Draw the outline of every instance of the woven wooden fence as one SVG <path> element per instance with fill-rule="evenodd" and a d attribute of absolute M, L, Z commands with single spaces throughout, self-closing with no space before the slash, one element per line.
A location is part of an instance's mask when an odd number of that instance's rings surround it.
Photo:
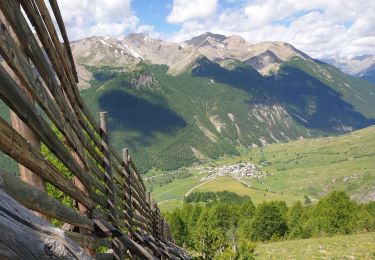
<path fill-rule="evenodd" d="M 78 77 L 64 24 L 56 0 L 0 0 L 0 53 L 2 60 L 0 67 L 0 97 L 11 111 L 11 123 L 0 117 L 0 149 L 20 164 L 21 179 L 0 169 L 0 222 L 0 230 L 13 232 L 14 236 L 0 239 L 0 256 L 12 258 L 17 255 L 24 257 L 28 254 L 36 258 L 48 256 L 67 258 L 138 259 L 188 259 L 186 252 L 174 244 L 168 225 L 161 215 L 158 206 L 147 191 L 137 168 L 126 148 L 120 157 L 110 145 L 107 113 L 103 112 L 97 117 L 93 116 L 81 98 L 77 87 Z M 74 202 L 72 208 L 46 193 L 46 185 L 52 186 L 65 197 Z M 40 148 L 42 144 L 55 156 L 55 163 L 44 157 Z M 58 219 L 61 227 L 57 229 L 47 223 Z M 56 167 L 56 161 L 68 170 L 69 174 L 62 172 L 60 167 Z M 29 214 L 29 210 L 23 211 L 24 206 L 36 214 Z"/>

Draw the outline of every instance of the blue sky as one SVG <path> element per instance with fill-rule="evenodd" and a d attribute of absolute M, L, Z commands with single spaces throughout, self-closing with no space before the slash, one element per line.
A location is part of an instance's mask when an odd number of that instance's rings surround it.
<path fill-rule="evenodd" d="M 173 4 L 173 0 L 159 0 L 155 1 L 145 0 L 139 0 L 135 1 L 132 1 L 132 7 L 135 13 L 144 24 L 150 24 L 154 26 L 156 31 L 161 32 L 168 33 L 170 34 L 180 29 L 180 25 L 168 23 L 166 20 L 166 18 L 170 12 Z"/>
<path fill-rule="evenodd" d="M 366 54 L 375 54 L 375 0 L 58 0 L 67 28 L 70 38 L 74 40 L 95 35 L 112 36 L 120 39 L 132 32 L 145 33 L 153 37 L 169 41 L 182 41 L 198 35 L 208 31 L 228 35 L 240 35 L 249 42 L 272 41 L 281 41 L 291 43 L 297 48 L 316 58 L 322 58 L 339 57 L 343 58 Z"/>

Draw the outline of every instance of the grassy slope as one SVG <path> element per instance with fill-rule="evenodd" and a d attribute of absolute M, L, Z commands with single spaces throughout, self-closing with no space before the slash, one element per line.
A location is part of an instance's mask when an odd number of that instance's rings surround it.
<path fill-rule="evenodd" d="M 274 174 L 264 179 L 266 187 L 271 187 L 271 190 L 279 192 L 281 191 L 296 194 L 306 194 L 314 197 L 318 197 L 323 194 L 336 189 L 344 190 L 360 199 L 369 191 L 374 191 L 375 181 L 375 127 L 371 127 L 349 134 L 336 137 L 330 137 L 290 142 L 285 144 L 275 144 L 265 147 L 263 151 L 265 158 L 272 164 L 263 169 Z M 253 149 L 244 158 L 249 158 L 256 162 L 262 157 L 260 149 Z"/>
<path fill-rule="evenodd" d="M 373 122 L 368 118 L 375 118 L 375 103 L 371 101 L 375 86 L 352 78 L 327 65 L 314 63 L 313 61 L 294 60 L 285 64 L 278 75 L 263 77 L 253 69 L 240 63 L 232 71 L 206 59 L 197 62 L 197 66 L 177 76 L 167 75 L 167 66 L 141 64 L 133 71 L 115 71 L 111 68 L 92 68 L 95 78 L 90 89 L 82 91 L 83 98 L 93 111 L 108 111 L 113 144 L 119 151 L 124 147 L 129 147 L 138 165 L 145 171 L 153 167 L 165 170 L 172 170 L 206 158 L 214 159 L 224 155 L 236 154 L 238 146 L 260 145 L 264 140 L 268 142 L 283 141 L 290 139 L 296 139 L 300 136 L 313 136 L 331 134 L 367 126 Z M 140 75 L 152 77 L 152 82 L 146 86 L 135 86 L 134 82 Z"/>
<path fill-rule="evenodd" d="M 199 187 L 196 191 L 225 191 L 223 190 L 234 192 L 242 196 L 249 196 L 253 201 L 256 204 L 260 203 L 264 201 L 279 200 L 285 200 L 289 205 L 296 201 L 304 199 L 300 196 L 296 196 L 291 194 L 283 193 L 284 194 L 270 192 L 249 188 L 233 178 L 228 176 L 222 176 L 224 177 L 219 177 Z"/>
<path fill-rule="evenodd" d="M 297 200 L 303 201 L 304 194 L 316 199 L 333 190 L 344 190 L 355 198 L 362 201 L 369 192 L 374 192 L 375 182 L 375 126 L 340 136 L 292 141 L 288 143 L 269 145 L 263 148 L 264 157 L 271 164 L 262 168 L 273 175 L 264 178 L 263 184 L 249 180 L 253 188 L 248 188 L 230 177 L 221 177 L 198 187 L 195 191 L 211 191 L 228 190 L 243 195 L 248 195 L 257 203 L 266 200 L 284 200 L 290 204 Z M 187 179 L 173 181 L 167 185 L 155 188 L 153 195 L 159 201 L 174 199 L 168 202 L 163 202 L 165 209 L 169 210 L 181 203 L 180 201 L 189 189 L 202 183 L 200 180 L 202 176 L 197 173 L 202 166 L 232 164 L 250 161 L 258 164 L 262 157 L 262 148 L 257 148 L 243 151 L 240 156 L 222 158 L 198 167 L 191 167 L 190 171 L 194 172 L 194 176 Z"/>
<path fill-rule="evenodd" d="M 358 234 L 346 236 L 325 237 L 300 240 L 291 240 L 283 242 L 265 243 L 258 244 L 256 248 L 256 259 L 375 259 L 375 233 L 365 233 L 363 234 Z"/>

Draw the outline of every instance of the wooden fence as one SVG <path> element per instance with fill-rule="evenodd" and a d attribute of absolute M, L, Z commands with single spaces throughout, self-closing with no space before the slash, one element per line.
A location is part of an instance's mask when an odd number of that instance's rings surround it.
<path fill-rule="evenodd" d="M 47 3 L 43 0 L 0 0 L 0 54 L 3 60 L 0 65 L 0 97 L 12 112 L 12 124 L 0 117 L 0 149 L 16 161 L 24 171 L 19 178 L 0 169 L 0 230 L 8 230 L 14 234 L 6 238 L 0 236 L 0 257 L 15 259 L 13 256 L 25 257 L 30 255 L 36 258 L 50 257 L 83 259 L 92 257 L 111 259 L 137 258 L 144 259 L 188 259 L 186 252 L 174 244 L 168 225 L 161 215 L 158 206 L 147 191 L 137 168 L 126 147 L 120 157 L 110 145 L 107 112 L 100 113 L 99 124 L 81 99 L 77 86 L 78 78 L 67 35 L 56 0 L 51 0 Z M 72 208 L 46 193 L 46 185 L 54 187 L 64 197 L 74 202 Z M 43 155 L 40 148 L 43 144 L 55 157 L 54 163 Z M 47 223 L 58 219 L 61 226 L 57 229 Z M 29 209 L 37 213 L 39 217 L 29 213 Z M 68 174 L 63 172 L 63 168 L 68 169 Z M 57 168 L 57 162 L 63 166 Z"/>

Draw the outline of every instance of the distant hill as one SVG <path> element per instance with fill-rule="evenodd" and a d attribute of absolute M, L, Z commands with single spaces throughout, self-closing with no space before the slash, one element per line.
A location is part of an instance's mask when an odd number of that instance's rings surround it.
<path fill-rule="evenodd" d="M 239 36 L 226 36 L 207 33 L 181 43 L 174 43 L 153 39 L 146 35 L 132 34 L 121 40 L 105 37 L 93 37 L 74 42 L 72 46 L 83 86 L 82 95 L 94 111 L 105 110 L 109 112 L 112 132 L 112 141 L 116 148 L 129 147 L 144 170 L 154 167 L 167 170 L 227 154 L 237 154 L 238 147 L 254 147 L 276 142 L 283 142 L 303 137 L 307 138 L 316 136 L 338 134 L 368 126 L 375 123 L 375 85 L 345 74 L 333 66 L 317 61 L 286 43 L 278 42 L 265 42 L 253 44 L 247 42 Z"/>
<path fill-rule="evenodd" d="M 338 67 L 346 73 L 369 81 L 373 83 L 375 83 L 375 55 L 361 55 L 363 56 L 358 56 L 351 59 L 329 59 L 324 61 L 328 63 Z"/>

